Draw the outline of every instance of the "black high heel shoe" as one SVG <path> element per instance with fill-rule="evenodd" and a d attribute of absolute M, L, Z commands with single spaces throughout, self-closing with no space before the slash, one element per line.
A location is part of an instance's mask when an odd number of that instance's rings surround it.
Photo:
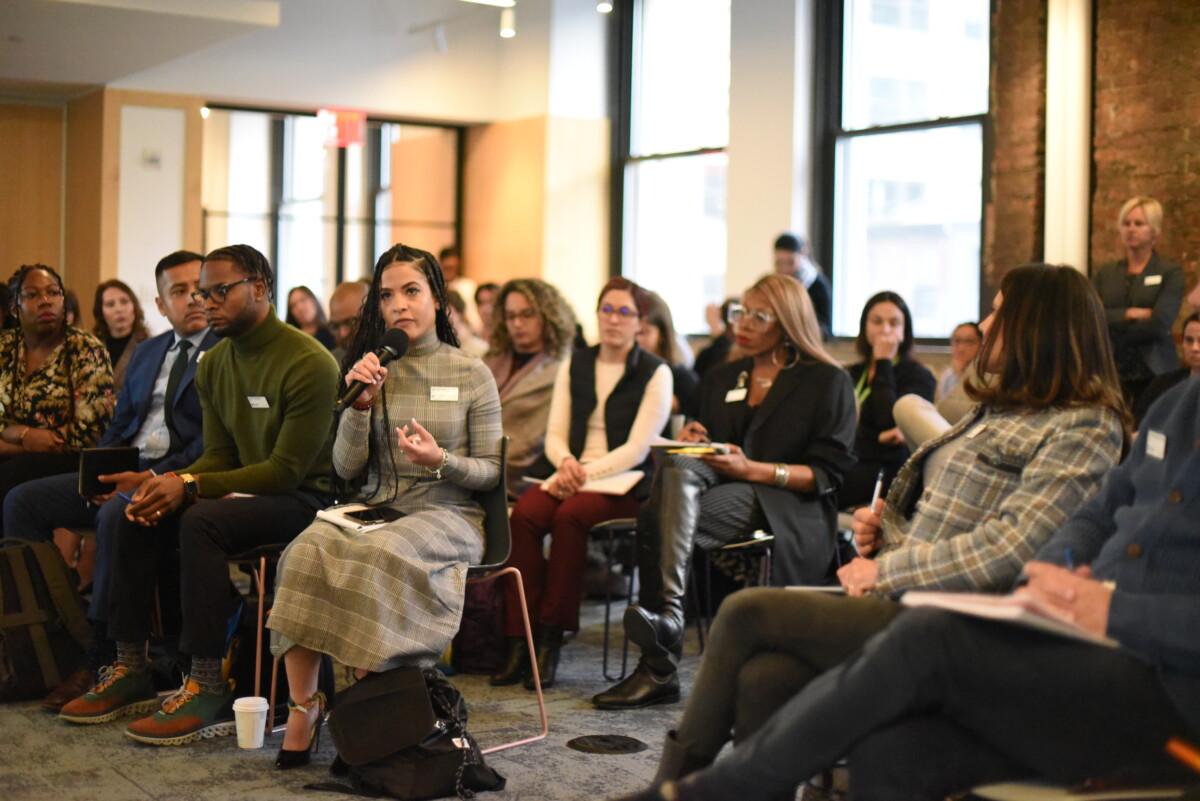
<path fill-rule="evenodd" d="M 522 636 L 506 638 L 506 651 L 503 665 L 499 671 L 491 675 L 489 682 L 491 686 L 506 686 L 518 684 L 529 672 L 530 655 L 526 638 Z"/>
<path fill-rule="evenodd" d="M 275 763 L 276 768 L 283 770 L 291 769 L 307 765 L 310 761 L 312 751 L 319 745 L 319 736 L 325 717 L 326 696 L 320 692 L 316 692 L 306 702 L 296 703 L 289 699 L 287 706 L 289 712 L 310 712 L 314 705 L 318 707 L 319 714 L 311 730 L 307 748 L 302 751 L 289 750 L 281 748 L 277 756 Z"/>

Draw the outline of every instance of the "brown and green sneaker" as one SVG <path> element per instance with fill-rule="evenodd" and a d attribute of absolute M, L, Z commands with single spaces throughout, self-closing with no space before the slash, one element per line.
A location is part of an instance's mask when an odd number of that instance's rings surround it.
<path fill-rule="evenodd" d="M 181 745 L 199 739 L 227 735 L 236 731 L 232 708 L 233 694 L 230 689 L 220 695 L 202 693 L 197 682 L 185 677 L 183 687 L 163 702 L 161 707 L 154 715 L 137 720 L 126 729 L 125 734 L 135 740 L 152 745 L 168 746 Z"/>
<path fill-rule="evenodd" d="M 107 722 L 122 716 L 149 712 L 158 707 L 160 700 L 154 690 L 150 674 L 146 672 L 135 672 L 119 662 L 101 669 L 99 682 L 86 693 L 64 705 L 58 713 L 58 719 L 79 724 L 95 724 Z"/>

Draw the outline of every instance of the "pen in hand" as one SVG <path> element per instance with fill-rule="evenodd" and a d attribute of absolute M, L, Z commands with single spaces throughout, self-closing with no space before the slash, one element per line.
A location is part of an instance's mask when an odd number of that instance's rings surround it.
<path fill-rule="evenodd" d="M 131 494 L 119 491 L 115 493 L 119 498 L 124 500 L 128 503 L 132 503 L 134 502 Z"/>
<path fill-rule="evenodd" d="M 1066 569 L 1074 573 L 1076 569 L 1073 553 L 1073 549 L 1069 546 L 1064 547 L 1063 555 L 1064 565 Z"/>
<path fill-rule="evenodd" d="M 873 514 L 876 510 L 876 503 L 880 500 L 885 475 L 885 471 L 881 468 L 878 473 L 869 508 Z"/>

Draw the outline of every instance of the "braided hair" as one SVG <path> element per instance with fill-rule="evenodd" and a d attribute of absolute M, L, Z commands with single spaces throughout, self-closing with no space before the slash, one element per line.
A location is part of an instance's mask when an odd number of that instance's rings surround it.
<path fill-rule="evenodd" d="M 241 244 L 227 246 L 214 250 L 204 257 L 204 261 L 228 261 L 233 263 L 243 274 L 261 279 L 267 288 L 268 300 L 273 303 L 275 298 L 275 275 L 266 257 L 256 249 L 248 245 Z"/>
<path fill-rule="evenodd" d="M 19 318 L 22 288 L 27 275 L 34 270 L 40 270 L 45 272 L 53 278 L 61 292 L 65 295 L 65 290 L 62 279 L 52 267 L 40 263 L 21 265 L 21 267 L 10 277 L 8 283 L 9 309 L 14 318 Z M 64 314 L 64 329 L 66 324 Z"/>
<path fill-rule="evenodd" d="M 382 275 L 387 268 L 396 263 L 408 263 L 425 276 L 436 304 L 435 328 L 438 340 L 455 347 L 459 347 L 459 339 L 449 317 L 446 284 L 439 262 L 431 253 L 401 244 L 396 244 L 380 256 L 374 268 L 368 293 L 361 310 L 358 328 L 343 360 L 341 373 L 343 377 L 356 362 L 369 351 L 377 350 L 387 328 L 379 303 Z M 384 480 L 379 450 L 387 454 L 393 476 L 398 473 L 394 450 L 389 447 L 368 449 L 368 469 L 375 471 L 381 484 Z M 385 384 L 380 388 L 378 399 L 383 421 L 384 438 L 389 438 L 394 427 L 389 417 Z M 399 486 L 393 483 L 393 492 L 388 502 L 396 500 Z"/>

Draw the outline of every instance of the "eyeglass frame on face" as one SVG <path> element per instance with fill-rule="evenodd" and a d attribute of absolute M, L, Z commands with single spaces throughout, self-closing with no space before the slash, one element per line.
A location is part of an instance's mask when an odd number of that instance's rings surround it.
<path fill-rule="evenodd" d="M 504 312 L 503 318 L 506 323 L 512 323 L 518 320 L 530 321 L 539 317 L 539 312 L 535 309 L 530 307 L 518 312 Z"/>
<path fill-rule="evenodd" d="M 760 331 L 770 327 L 777 319 L 773 313 L 761 310 L 750 312 L 742 304 L 731 304 L 726 315 L 727 323 L 734 326 L 742 324 Z"/>
<path fill-rule="evenodd" d="M 215 285 L 209 289 L 197 289 L 191 293 L 192 301 L 202 305 L 208 302 L 210 298 L 217 304 L 222 304 L 227 300 L 228 292 L 232 287 L 257 280 L 259 276 L 250 276 L 237 281 L 221 283 Z"/>
<path fill-rule="evenodd" d="M 603 314 L 610 317 L 615 315 L 622 321 L 640 318 L 640 314 L 636 308 L 631 308 L 627 306 L 614 306 L 611 304 L 604 304 L 597 309 L 597 315 Z"/>
<path fill-rule="evenodd" d="M 21 290 L 19 297 L 20 302 L 36 302 L 43 297 L 51 300 L 65 298 L 65 292 L 62 288 L 56 287 L 51 287 L 45 290 Z"/>

